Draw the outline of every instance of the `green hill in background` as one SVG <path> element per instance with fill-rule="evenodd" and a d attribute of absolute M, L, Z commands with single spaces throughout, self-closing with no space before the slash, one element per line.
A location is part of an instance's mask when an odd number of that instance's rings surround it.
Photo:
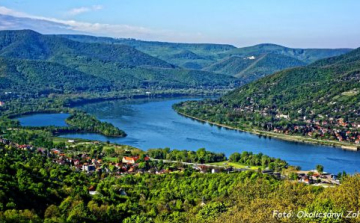
<path fill-rule="evenodd" d="M 284 70 L 241 87 L 214 101 L 209 100 L 198 102 L 185 102 L 174 107 L 181 113 L 217 123 L 243 129 L 256 129 L 288 134 L 308 136 L 318 139 L 330 139 L 342 142 L 359 143 L 360 139 L 359 129 L 360 125 L 360 48 L 343 55 L 321 60 L 307 66 Z"/>
<path fill-rule="evenodd" d="M 181 68 L 137 50 L 133 47 L 120 44 L 112 45 L 104 43 L 91 43 L 74 41 L 58 36 L 40 34 L 30 30 L 20 31 L 0 31 L 0 66 L 2 70 L 1 77 L 4 81 L 0 86 L 5 91 L 13 91 L 19 93 L 34 93 L 38 92 L 59 93 L 104 92 L 138 88 L 149 89 L 163 89 L 216 88 L 227 88 L 236 82 L 234 78 L 208 72 Z"/>
<path fill-rule="evenodd" d="M 105 43 L 113 45 L 126 45 L 131 46 L 154 57 L 183 68 L 210 71 L 231 76 L 237 77 L 241 83 L 247 83 L 280 70 L 295 67 L 306 65 L 320 59 L 336 56 L 349 52 L 352 49 L 295 49 L 273 44 L 261 44 L 253 46 L 241 48 L 236 48 L 235 46 L 220 44 L 203 44 L 156 42 L 131 39 L 117 39 L 105 37 L 97 37 L 82 35 L 62 35 L 62 36 L 79 42 L 100 43 Z"/>
<path fill-rule="evenodd" d="M 206 69 L 208 71 L 214 72 L 222 74 L 228 74 L 232 76 L 237 77 L 243 83 L 247 83 L 258 79 L 269 74 L 271 74 L 277 71 L 292 67 L 304 66 L 306 63 L 292 57 L 282 55 L 278 54 L 268 53 L 270 54 L 264 54 L 249 56 L 247 57 L 233 56 L 218 63 L 214 64 Z"/>

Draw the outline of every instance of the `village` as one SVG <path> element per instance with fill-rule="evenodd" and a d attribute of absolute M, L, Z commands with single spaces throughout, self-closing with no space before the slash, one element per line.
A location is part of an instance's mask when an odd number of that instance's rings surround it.
<path fill-rule="evenodd" d="M 153 159 L 145 154 L 132 156 L 130 150 L 123 156 L 120 162 L 105 160 L 98 156 L 92 156 L 88 153 L 82 152 L 63 151 L 59 149 L 55 148 L 49 150 L 44 148 L 39 148 L 29 145 L 24 144 L 22 145 L 12 142 L 0 136 L 0 144 L 7 145 L 21 150 L 40 153 L 50 159 L 55 163 L 59 165 L 68 165 L 73 171 L 81 171 L 89 175 L 96 174 L 108 174 L 115 175 L 119 177 L 129 174 L 168 174 L 174 172 L 183 172 L 187 169 L 204 174 L 213 174 L 223 172 L 227 174 L 245 171 L 259 171 L 264 174 L 270 175 L 280 180 L 289 180 L 310 185 L 327 187 L 341 184 L 336 175 L 329 173 L 316 170 L 305 171 L 297 170 L 285 173 L 275 172 L 267 168 L 260 170 L 254 170 L 249 167 L 241 168 L 235 168 L 229 165 L 224 165 L 222 166 L 210 164 L 202 164 L 167 160 Z M 69 143 L 75 143 L 75 140 L 68 140 Z M 100 142 L 88 142 L 93 144 L 97 144 Z M 161 168 L 157 167 L 159 163 L 161 163 Z M 71 157 L 65 154 L 72 154 Z M 147 163 L 156 163 L 151 165 Z"/>
<path fill-rule="evenodd" d="M 239 108 L 235 108 L 234 112 L 239 114 L 251 112 L 252 113 L 258 113 L 265 117 L 273 116 L 275 123 L 264 123 L 263 128 L 267 130 L 276 133 L 280 133 L 288 135 L 291 134 L 296 134 L 318 139 L 327 139 L 334 140 L 340 142 L 344 142 L 353 143 L 360 146 L 360 131 L 359 133 L 360 126 L 360 122 L 352 122 L 344 120 L 344 118 L 337 118 L 325 116 L 318 114 L 316 118 L 310 118 L 306 116 L 302 116 L 299 118 L 291 119 L 290 114 L 284 114 L 279 111 L 274 111 L 268 107 L 261 109 L 255 109 L 255 106 L 250 105 Z M 282 121 L 280 120 L 293 121 L 298 124 L 289 123 L 285 126 L 277 125 L 275 121 Z M 299 110 L 298 113 L 301 114 L 303 110 Z"/>

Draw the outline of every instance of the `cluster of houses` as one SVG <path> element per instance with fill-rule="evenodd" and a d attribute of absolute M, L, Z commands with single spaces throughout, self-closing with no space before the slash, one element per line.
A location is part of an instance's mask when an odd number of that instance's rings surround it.
<path fill-rule="evenodd" d="M 295 133 L 305 135 L 311 137 L 317 137 L 329 139 L 336 140 L 340 142 L 349 142 L 354 143 L 360 145 L 360 122 L 352 122 L 346 121 L 342 118 L 325 117 L 325 115 L 318 115 L 319 119 L 312 119 L 305 116 L 295 119 L 305 124 L 294 124 L 286 126 L 278 126 L 274 123 L 264 123 L 264 129 L 275 132 L 276 133 L 291 134 Z M 290 120 L 290 114 L 284 114 L 277 110 L 275 112 L 271 107 L 266 107 L 260 110 L 255 106 L 252 98 L 248 98 L 249 102 L 253 105 L 250 105 L 238 108 L 234 108 L 234 112 L 239 113 L 240 116 L 243 113 L 258 113 L 264 116 L 274 116 L 275 120 L 279 120 L 283 119 Z M 302 112 L 302 108 L 298 112 L 300 115 Z"/>
<path fill-rule="evenodd" d="M 45 156 L 47 156 L 52 159 L 52 162 L 61 165 L 68 165 L 76 171 L 83 171 L 89 174 L 98 173 L 98 174 L 105 173 L 110 173 L 120 175 L 141 173 L 162 174 L 166 174 L 175 171 L 184 171 L 184 167 L 175 167 L 171 166 L 165 169 L 158 170 L 157 168 L 143 169 L 139 168 L 139 164 L 137 161 L 141 158 L 138 156 L 124 156 L 120 163 L 114 162 L 105 162 L 101 159 L 91 157 L 90 155 L 85 153 L 79 154 L 74 157 L 69 157 L 59 149 L 55 149 L 47 150 L 43 148 L 37 148 L 30 145 L 21 145 L 13 143 L 6 139 L 0 137 L 0 143 L 13 146 L 19 149 L 42 153 Z M 324 172 L 320 173 L 315 170 L 311 171 L 297 171 L 297 181 L 301 183 L 312 184 L 319 184 L 338 185 L 339 181 L 336 179 L 336 175 Z M 203 173 L 215 173 L 224 172 L 231 173 L 235 172 L 248 171 L 250 168 L 245 168 L 239 169 L 231 167 L 223 167 L 206 164 L 201 164 L 183 163 L 186 165 L 191 165 L 194 170 Z M 271 175 L 279 179 L 285 178 L 279 172 L 275 172 L 269 169 L 264 169 L 261 173 Z M 142 158 L 146 161 L 150 160 L 149 155 Z"/>
<path fill-rule="evenodd" d="M 28 151 L 41 153 L 45 156 L 51 158 L 53 163 L 60 165 L 68 165 L 75 171 L 82 171 L 91 174 L 95 173 L 99 174 L 104 173 L 111 173 L 119 175 L 134 174 L 139 173 L 141 174 L 146 172 L 153 174 L 166 174 L 175 171 L 184 171 L 184 168 L 180 167 L 176 167 L 170 166 L 165 169 L 160 170 L 156 168 L 147 169 L 139 168 L 139 163 L 137 162 L 140 158 L 140 156 L 123 156 L 121 162 L 115 162 L 105 161 L 102 159 L 91 157 L 89 154 L 83 153 L 70 157 L 60 150 L 55 148 L 48 150 L 44 148 L 37 148 L 33 146 L 24 144 L 24 145 L 19 144 L 11 142 L 8 140 L 0 137 L 0 143 L 14 147 L 19 149 Z M 195 167 L 194 169 L 204 173 L 206 171 L 200 171 L 200 169 L 205 170 L 205 168 L 199 168 Z M 150 160 L 150 156 L 146 156 L 143 158 L 145 162 L 146 161 Z M 212 169 L 212 173 L 216 173 L 220 171 Z"/>
<path fill-rule="evenodd" d="M 310 120 L 306 119 L 306 125 L 296 125 L 284 127 L 274 127 L 272 132 L 278 133 L 282 133 L 286 134 L 293 133 L 299 133 L 304 134 L 310 137 L 318 137 L 322 138 L 323 137 L 336 140 L 340 142 L 346 141 L 347 142 L 351 142 L 356 144 L 360 144 L 360 130 L 359 132 L 360 124 L 358 123 L 353 123 L 345 122 L 342 118 L 338 119 L 331 118 L 327 121 L 322 121 Z"/>
<path fill-rule="evenodd" d="M 37 148 L 31 145 L 14 143 L 4 138 L 0 137 L 0 143 L 11 146 L 17 148 L 21 150 L 25 150 L 33 152 L 37 152 L 41 153 L 45 156 L 52 158 L 52 162 L 61 165 L 67 165 L 71 166 L 74 170 L 79 171 L 84 171 L 88 173 L 97 172 L 101 173 L 104 172 L 110 172 L 111 166 L 115 166 L 112 172 L 116 172 L 120 174 L 125 173 L 135 173 L 139 164 L 135 162 L 141 157 L 137 156 L 124 156 L 121 163 L 103 162 L 103 160 L 101 159 L 91 157 L 90 155 L 85 153 L 76 155 L 75 157 L 69 157 L 59 149 L 54 148 L 50 150 L 43 148 Z M 145 161 L 150 159 L 147 155 L 144 159 Z"/>
<path fill-rule="evenodd" d="M 298 183 L 299 182 L 307 184 L 313 184 L 320 185 L 318 184 L 325 185 L 339 185 L 340 183 L 338 179 L 337 180 L 337 176 L 330 173 L 325 172 L 319 173 L 319 172 L 315 170 L 312 170 L 308 171 L 296 171 Z"/>
<path fill-rule="evenodd" d="M 73 158 L 68 157 L 58 149 L 51 149 L 50 152 L 53 158 L 53 162 L 62 165 L 70 165 L 74 170 L 79 171 L 83 171 L 89 173 L 112 173 L 121 174 L 138 173 L 142 173 L 145 171 L 138 168 L 139 163 L 136 162 L 141 158 L 138 156 L 123 156 L 122 162 L 118 163 L 114 162 L 105 162 L 101 159 L 91 157 L 89 154 L 83 153 L 78 155 Z M 150 159 L 147 155 L 144 159 L 146 161 Z"/>
<path fill-rule="evenodd" d="M 182 167 L 175 167 L 172 165 L 170 165 L 165 169 L 150 168 L 150 169 L 139 168 L 139 163 L 137 162 L 140 158 L 140 156 L 123 156 L 121 162 L 115 162 L 105 161 L 105 163 L 102 159 L 91 157 L 89 154 L 83 153 L 70 157 L 69 157 L 59 149 L 54 148 L 50 150 L 42 148 L 37 148 L 33 146 L 29 145 L 21 145 L 14 143 L 12 143 L 6 139 L 0 138 L 0 143 L 7 144 L 11 144 L 12 146 L 22 150 L 26 150 L 34 152 L 38 152 L 52 159 L 52 162 L 61 165 L 68 165 L 76 171 L 83 171 L 89 174 L 98 173 L 98 174 L 105 173 L 111 173 L 119 175 L 141 173 L 161 174 L 165 174 L 170 173 L 174 171 L 183 171 L 186 169 Z M 221 167 L 207 164 L 203 164 L 197 165 L 198 164 L 186 163 L 189 165 L 196 171 L 201 173 L 238 172 L 250 170 L 246 168 L 241 169 L 237 169 L 232 167 Z M 150 156 L 146 156 L 143 158 L 145 162 L 146 161 L 150 160 Z M 265 171 L 264 173 L 273 175 L 273 172 Z"/>

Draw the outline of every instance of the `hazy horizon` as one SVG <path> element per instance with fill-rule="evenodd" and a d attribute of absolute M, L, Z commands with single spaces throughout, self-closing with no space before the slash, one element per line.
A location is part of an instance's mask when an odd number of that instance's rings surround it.
<path fill-rule="evenodd" d="M 353 0 L 342 2 L 330 2 L 323 0 L 314 2 L 308 0 L 297 2 L 282 0 L 276 1 L 235 1 L 231 0 L 219 3 L 214 0 L 199 0 L 195 2 L 188 0 L 177 2 L 170 2 L 163 0 L 144 1 L 138 0 L 124 0 L 120 1 L 112 0 L 102 2 L 98 1 L 75 1 L 67 0 L 59 2 L 52 2 L 40 0 L 35 3 L 23 0 L 13 1 L 5 0 L 0 3 L 0 30 L 29 29 L 46 34 L 79 34 L 118 38 L 131 38 L 139 40 L 184 43 L 206 43 L 229 44 L 238 47 L 243 47 L 266 43 L 275 44 L 293 48 L 360 48 L 360 29 L 360 18 L 355 10 L 360 7 L 360 2 Z"/>

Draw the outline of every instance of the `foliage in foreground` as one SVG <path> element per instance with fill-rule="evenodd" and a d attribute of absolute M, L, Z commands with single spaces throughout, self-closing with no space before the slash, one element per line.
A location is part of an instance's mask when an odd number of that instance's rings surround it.
<path fill-rule="evenodd" d="M 224 173 L 214 174 L 202 174 L 187 170 L 185 172 L 160 175 L 148 174 L 117 177 L 105 174 L 86 175 L 85 173 L 72 171 L 68 166 L 57 165 L 44 156 L 39 154 L 7 148 L 1 149 L 0 168 L 0 221 L 27 222 L 165 222 L 237 222 L 241 221 L 252 222 L 307 222 L 315 219 L 279 219 L 273 218 L 273 211 L 296 211 L 300 210 L 313 211 L 344 211 L 348 210 L 357 211 L 359 207 L 359 198 L 360 176 L 356 175 L 345 179 L 341 186 L 334 188 L 327 188 L 315 187 L 287 181 L 279 181 L 267 175 L 251 171 L 229 174 Z M 95 188 L 98 194 L 91 196 L 88 192 L 90 187 Z M 349 218 L 349 222 L 356 221 Z M 320 218 L 315 221 L 320 222 Z"/>

